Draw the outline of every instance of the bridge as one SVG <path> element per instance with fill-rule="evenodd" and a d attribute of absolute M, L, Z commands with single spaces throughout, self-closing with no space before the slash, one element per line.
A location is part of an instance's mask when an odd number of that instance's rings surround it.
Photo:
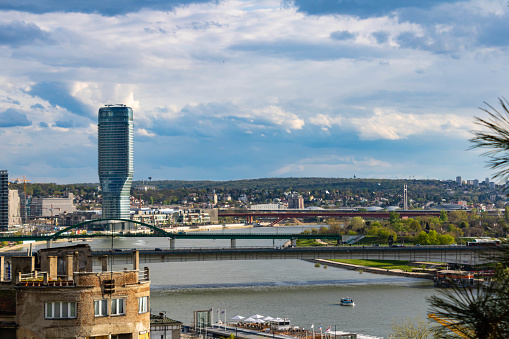
<path fill-rule="evenodd" d="M 295 259 L 303 260 L 320 259 L 349 259 L 382 260 L 424 261 L 433 262 L 476 264 L 487 262 L 487 254 L 493 254 L 491 249 L 479 247 L 455 246 L 420 246 L 398 247 L 354 246 L 333 246 L 329 247 L 291 247 L 283 248 L 261 247 L 239 248 L 203 248 L 167 249 L 139 250 L 139 257 L 140 263 L 178 262 L 231 260 L 256 260 Z M 104 256 L 112 256 L 112 262 L 119 265 L 124 264 L 132 264 L 133 258 L 133 250 L 93 250 L 93 256 L 97 258 Z"/>
<path fill-rule="evenodd" d="M 236 239 L 284 239 L 291 240 L 294 247 L 297 239 L 325 239 L 341 241 L 343 235 L 337 234 L 305 234 L 283 233 L 246 233 L 202 232 L 168 232 L 156 226 L 142 222 L 126 219 L 97 219 L 83 222 L 63 229 L 51 234 L 35 235 L 25 235 L 21 234 L 0 236 L 0 241 L 46 241 L 51 248 L 53 240 L 62 239 L 81 239 L 94 238 L 117 237 L 162 237 L 170 239 L 170 249 L 175 249 L 176 239 L 231 239 L 231 248 L 236 248 Z M 113 231 L 85 233 L 80 234 L 73 231 L 94 223 L 103 223 L 108 225 L 121 225 L 122 231 Z M 151 233 L 130 232 L 132 224 L 143 226 L 150 229 Z M 111 226 L 111 230 L 115 227 Z"/>
<path fill-rule="evenodd" d="M 245 218 L 247 223 L 252 223 L 257 218 L 271 218 L 276 219 L 268 225 L 272 226 L 288 218 L 315 218 L 319 217 L 340 218 L 349 218 L 358 217 L 374 219 L 389 219 L 391 212 L 386 211 L 382 212 L 348 212 L 325 210 L 302 211 L 294 210 L 295 211 L 273 212 L 260 211 L 240 212 L 219 212 L 217 217 L 222 217 Z M 403 218 L 410 218 L 422 216 L 440 216 L 441 211 L 427 210 L 414 210 L 410 211 L 395 211 Z"/>
<path fill-rule="evenodd" d="M 476 264 L 489 262 L 488 258 L 495 253 L 494 249 L 482 247 L 436 245 L 438 246 L 413 246 L 403 247 L 371 246 L 341 246 L 319 247 L 290 247 L 284 248 L 262 247 L 228 248 L 186 248 L 180 249 L 162 248 L 142 250 L 117 249 L 92 250 L 93 265 L 100 265 L 105 257 L 111 257 L 111 262 L 115 265 L 133 264 L 134 255 L 139 256 L 139 263 L 187 262 L 200 261 L 236 260 L 256 260 L 295 259 L 305 260 L 318 259 L 350 259 L 383 260 L 423 261 L 434 262 Z M 19 256 L 21 252 L 3 252 L 2 257 Z"/>

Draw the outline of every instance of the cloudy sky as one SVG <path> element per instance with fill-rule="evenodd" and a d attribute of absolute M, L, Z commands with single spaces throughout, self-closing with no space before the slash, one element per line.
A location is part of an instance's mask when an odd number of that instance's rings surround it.
<path fill-rule="evenodd" d="M 483 179 L 491 174 L 479 152 L 468 150 L 474 115 L 483 116 L 484 101 L 498 108 L 498 97 L 509 96 L 509 9 L 505 0 L 446 1 L 442 0 L 212 0 L 45 0 L 0 0 L 0 169 L 8 169 L 10 178 L 25 176 L 32 182 L 97 182 L 97 110 L 106 103 L 125 103 L 133 108 L 135 120 L 135 179 L 199 179 L 222 180 L 271 177 L 422 178 L 450 179 L 460 175 L 465 179 Z"/>

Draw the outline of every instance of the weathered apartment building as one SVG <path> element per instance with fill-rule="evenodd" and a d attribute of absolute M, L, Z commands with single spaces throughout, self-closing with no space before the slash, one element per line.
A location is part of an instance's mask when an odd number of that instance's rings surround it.
<path fill-rule="evenodd" d="M 5 339 L 15 338 L 32 339 L 52 338 L 107 339 L 150 339 L 150 284 L 148 268 L 140 271 L 138 266 L 139 258 L 138 251 L 133 253 L 133 270 L 115 271 L 108 270 L 107 256 L 101 257 L 102 271 L 93 273 L 91 251 L 89 245 L 75 246 L 40 250 L 36 256 L 0 257 L 0 338 Z"/>

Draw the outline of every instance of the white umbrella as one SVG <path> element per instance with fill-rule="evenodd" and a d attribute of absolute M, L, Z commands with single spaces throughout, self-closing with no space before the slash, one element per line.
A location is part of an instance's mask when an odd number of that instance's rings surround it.
<path fill-rule="evenodd" d="M 261 324 L 266 322 L 265 321 L 261 319 L 255 319 L 255 323 Z"/>
<path fill-rule="evenodd" d="M 266 317 L 262 319 L 266 321 L 270 321 L 274 319 L 275 318 L 273 318 L 269 316 Z"/>
<path fill-rule="evenodd" d="M 230 319 L 233 320 L 241 320 L 245 318 L 245 317 L 238 315 Z"/>
<path fill-rule="evenodd" d="M 285 320 L 283 319 L 282 319 L 278 317 L 274 319 L 271 321 L 276 322 L 282 322 Z"/>
<path fill-rule="evenodd" d="M 250 317 L 246 319 L 245 318 L 244 322 L 251 323 L 255 322 L 255 319 L 251 317 Z"/>
<path fill-rule="evenodd" d="M 264 316 L 257 314 L 253 315 L 252 314 L 251 318 L 256 319 L 260 319 L 264 318 Z"/>

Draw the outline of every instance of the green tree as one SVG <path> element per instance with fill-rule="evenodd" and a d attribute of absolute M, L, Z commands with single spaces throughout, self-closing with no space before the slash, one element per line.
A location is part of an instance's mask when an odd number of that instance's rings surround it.
<path fill-rule="evenodd" d="M 494 178 L 498 178 L 504 181 L 509 177 L 509 102 L 504 98 L 499 98 L 499 102 L 503 110 L 500 112 L 487 103 L 487 108 L 481 108 L 481 110 L 488 114 L 488 119 L 484 119 L 479 117 L 474 117 L 475 123 L 481 127 L 481 129 L 472 131 L 474 137 L 470 139 L 472 143 L 471 149 L 479 148 L 487 150 L 481 155 L 489 158 L 488 163 L 490 167 L 496 171 Z"/>
<path fill-rule="evenodd" d="M 434 338 L 434 333 L 431 326 L 429 322 L 419 318 L 410 318 L 397 322 L 393 321 L 392 327 L 392 331 L 387 338 L 391 339 L 423 339 Z"/>
<path fill-rule="evenodd" d="M 447 212 L 446 212 L 443 210 L 441 210 L 440 213 L 440 220 L 445 223 L 446 221 L 447 223 L 448 219 Z"/>
<path fill-rule="evenodd" d="M 452 288 L 440 290 L 439 294 L 428 298 L 431 308 L 430 312 L 455 325 L 447 327 L 440 327 L 437 334 L 442 338 L 458 338 L 454 331 L 462 333 L 464 338 L 481 339 L 509 338 L 509 245 L 506 244 L 496 249 L 497 254 L 488 259 L 493 262 L 497 262 L 496 273 L 493 281 L 489 285 L 480 284 L 474 288 L 452 284 Z"/>
<path fill-rule="evenodd" d="M 486 339 L 509 338 L 509 245 L 507 243 L 492 249 L 497 253 L 487 258 L 498 266 L 493 280 L 489 285 L 480 284 L 475 288 L 463 287 L 453 283 L 451 289 L 443 289 L 439 294 L 429 298 L 431 310 L 438 318 L 447 319 L 454 326 L 442 327 L 439 336 L 445 338 L 459 337 L 453 332 L 460 332 L 464 338 Z M 487 150 L 481 154 L 489 158 L 488 163 L 492 169 L 496 170 L 495 178 L 506 180 L 509 175 L 509 103 L 504 99 L 499 99 L 502 109 L 501 113 L 491 106 L 481 109 L 490 116 L 486 120 L 475 116 L 475 123 L 482 127 L 482 129 L 473 131 L 474 137 L 470 140 L 473 144 L 471 148 L 479 148 Z"/>
<path fill-rule="evenodd" d="M 390 224 L 394 224 L 398 222 L 400 219 L 400 215 L 397 213 L 393 211 L 392 210 L 389 214 L 389 220 Z"/>

